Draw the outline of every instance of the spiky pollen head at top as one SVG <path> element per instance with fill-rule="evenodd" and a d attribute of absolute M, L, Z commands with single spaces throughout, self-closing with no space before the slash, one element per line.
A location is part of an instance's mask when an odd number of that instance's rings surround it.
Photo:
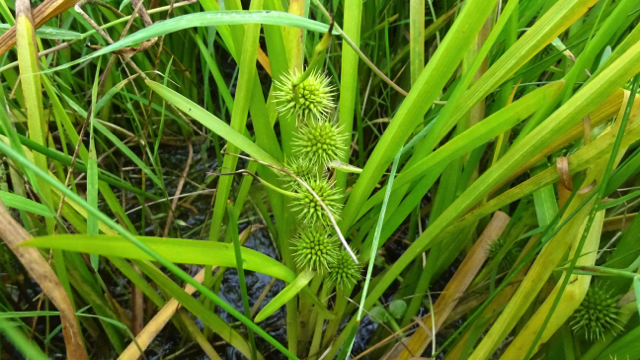
<path fill-rule="evenodd" d="M 326 166 L 330 161 L 342 159 L 347 150 L 345 143 L 346 135 L 341 131 L 341 127 L 337 126 L 333 121 L 325 120 L 314 120 L 300 126 L 294 137 L 292 144 L 295 152 L 301 157 L 307 158 L 310 162 L 319 166 Z"/>
<path fill-rule="evenodd" d="M 344 288 L 349 288 L 356 284 L 361 277 L 362 265 L 355 262 L 347 250 L 342 248 L 339 255 L 333 264 L 329 269 L 328 277 L 331 282 L 336 284 L 337 287 Z"/>
<path fill-rule="evenodd" d="M 606 282 L 598 281 L 592 284 L 582 302 L 573 315 L 573 319 L 570 324 L 575 334 L 584 334 L 585 338 L 590 341 L 594 341 L 598 340 L 607 333 L 615 334 L 622 329 L 618 322 L 618 317 L 620 310 L 616 303 L 620 296 L 614 296 L 611 291 L 607 289 Z"/>
<path fill-rule="evenodd" d="M 319 223 L 325 224 L 329 223 L 329 217 L 326 211 L 316 197 L 303 185 L 298 183 L 295 187 L 298 197 L 293 200 L 292 205 L 295 211 L 297 211 L 300 219 L 304 221 L 307 225 L 311 225 Z M 326 206 L 334 218 L 338 218 L 342 206 L 338 201 L 342 198 L 342 194 L 334 188 L 334 182 L 320 176 L 316 176 L 305 182 Z"/>
<path fill-rule="evenodd" d="M 339 256 L 340 243 L 336 236 L 323 226 L 310 226 L 306 227 L 302 226 L 298 231 L 298 235 L 292 240 L 292 247 L 294 259 L 297 266 L 301 268 L 308 268 L 317 271 L 321 273 L 325 270 L 329 269 Z"/>
<path fill-rule="evenodd" d="M 282 114 L 294 114 L 298 122 L 317 119 L 324 119 L 329 116 L 334 107 L 333 98 L 335 89 L 330 83 L 329 78 L 319 71 L 312 71 L 306 79 L 296 86 L 295 84 L 300 75 L 296 70 L 285 74 L 275 83 L 274 97 L 278 105 L 277 110 Z"/>

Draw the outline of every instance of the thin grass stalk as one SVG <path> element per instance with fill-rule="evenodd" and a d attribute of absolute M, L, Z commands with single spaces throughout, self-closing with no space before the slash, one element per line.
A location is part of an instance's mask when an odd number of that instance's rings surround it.
<path fill-rule="evenodd" d="M 409 5 L 410 19 L 409 25 L 410 33 L 410 41 L 409 45 L 410 49 L 410 72 L 412 85 L 416 82 L 424 67 L 425 55 L 424 51 L 425 31 L 425 0 L 411 0 Z"/>
<path fill-rule="evenodd" d="M 229 218 L 227 236 L 231 238 L 231 242 L 233 242 L 234 249 L 236 260 L 238 277 L 241 293 L 243 310 L 246 317 L 250 318 L 251 314 L 249 305 L 242 258 L 241 253 L 240 239 L 238 234 L 237 213 L 232 204 L 227 204 L 227 211 Z M 247 330 L 251 349 L 251 360 L 256 360 L 257 356 L 254 335 L 252 330 L 248 328 Z"/>
<path fill-rule="evenodd" d="M 367 270 L 363 287 L 361 299 L 356 316 L 356 320 L 358 324 L 362 320 L 364 307 L 364 303 L 371 279 L 376 256 L 375 257 L 378 247 L 378 241 L 379 241 L 385 216 L 386 207 L 393 187 L 393 182 L 398 166 L 399 161 L 402 154 L 403 147 L 401 147 L 394 159 L 390 173 L 385 194 L 382 205 L 376 225 Z M 353 341 L 348 345 L 346 354 L 350 354 L 353 346 Z"/>
<path fill-rule="evenodd" d="M 257 58 L 257 51 L 260 28 L 259 24 L 246 25 L 245 35 L 242 44 L 242 54 L 240 62 L 240 69 L 234 106 L 230 124 L 233 129 L 241 133 L 244 131 L 247 118 L 252 90 L 252 86 L 255 74 L 255 65 Z M 209 236 L 210 241 L 218 238 L 223 217 L 225 212 L 226 204 L 230 189 L 233 181 L 233 177 L 222 177 L 218 183 Z M 235 145 L 228 144 L 227 151 L 230 154 L 225 155 L 222 166 L 227 171 L 233 171 L 237 163 L 237 157 L 232 155 L 240 151 Z M 262 0 L 252 0 L 250 8 L 253 10 L 258 10 L 262 8 Z"/>
<path fill-rule="evenodd" d="M 348 45 L 346 41 L 343 41 L 342 46 L 340 90 L 338 123 L 345 135 L 343 145 L 348 149 L 340 161 L 349 163 L 353 125 L 359 88 L 358 75 L 359 56 L 352 47 Z M 356 46 L 360 46 L 360 37 L 363 1 L 359 0 L 346 0 L 344 6 L 343 32 L 349 37 Z M 339 189 L 346 189 L 347 173 L 341 172 L 337 172 L 336 179 L 336 187 Z"/>

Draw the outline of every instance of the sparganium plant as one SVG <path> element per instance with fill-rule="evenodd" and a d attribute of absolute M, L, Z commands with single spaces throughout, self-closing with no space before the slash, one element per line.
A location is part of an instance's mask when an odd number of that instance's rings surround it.
<path fill-rule="evenodd" d="M 334 160 L 341 159 L 347 150 L 345 145 L 345 135 L 341 128 L 332 121 L 328 120 L 312 120 L 300 126 L 296 134 L 292 143 L 298 155 L 307 159 L 312 163 L 321 166 L 326 166 L 330 161 Z"/>
<path fill-rule="evenodd" d="M 298 184 L 295 186 L 297 195 L 292 204 L 295 211 L 297 211 L 300 219 L 308 225 L 320 223 L 325 224 L 328 222 L 329 216 L 316 197 L 303 185 Z M 326 206 L 334 218 L 339 216 L 342 206 L 339 202 L 343 195 L 334 186 L 334 182 L 323 176 L 317 176 L 309 179 L 306 183 Z"/>
<path fill-rule="evenodd" d="M 513 244 L 511 245 L 502 258 L 498 266 L 500 272 L 504 272 L 509 270 L 515 263 L 518 258 L 521 249 Z M 506 239 L 502 237 L 496 241 L 492 243 L 489 249 L 489 259 L 491 260 L 495 259 L 506 244 Z"/>
<path fill-rule="evenodd" d="M 309 268 L 321 273 L 329 268 L 336 260 L 339 254 L 340 244 L 335 234 L 332 234 L 328 229 L 321 225 L 302 227 L 298 230 L 298 234 L 292 241 L 292 248 L 295 262 L 298 267 L 303 268 Z"/>
<path fill-rule="evenodd" d="M 297 84 L 300 74 L 296 71 L 292 71 L 285 74 L 275 83 L 274 97 L 278 105 L 277 110 L 282 114 L 294 114 L 299 123 L 302 120 L 326 119 L 334 108 L 333 97 L 335 89 L 330 83 L 330 79 L 321 72 L 313 70 L 306 79 Z"/>
<path fill-rule="evenodd" d="M 312 163 L 304 157 L 297 156 L 286 162 L 285 167 L 286 170 L 302 180 L 307 181 L 312 178 L 318 176 L 322 170 L 316 165 Z M 295 179 L 287 174 L 283 175 L 283 180 L 286 186 L 290 188 L 295 188 L 298 183 Z"/>
<path fill-rule="evenodd" d="M 585 297 L 580 305 L 573 315 L 573 319 L 571 323 L 571 326 L 575 334 L 584 334 L 587 340 L 592 341 L 597 341 L 608 333 L 616 334 L 618 330 L 623 330 L 618 323 L 619 308 L 616 303 L 620 297 L 613 295 L 611 291 L 607 289 L 606 282 L 602 281 L 597 281 L 591 285 Z"/>
<path fill-rule="evenodd" d="M 355 262 L 349 253 L 343 248 L 336 260 L 329 269 L 328 279 L 338 287 L 343 288 L 352 287 L 361 277 L 362 265 Z"/>

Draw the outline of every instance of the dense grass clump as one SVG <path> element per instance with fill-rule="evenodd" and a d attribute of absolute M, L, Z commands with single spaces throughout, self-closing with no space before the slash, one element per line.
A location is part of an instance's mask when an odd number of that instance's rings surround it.
<path fill-rule="evenodd" d="M 640 0 L 312 0 L 57 2 L 53 0 L 0 0 L 0 17 L 5 29 L 0 36 L 0 279 L 0 359 L 168 359 L 185 358 L 236 359 L 550 359 L 598 360 L 639 358 L 640 246 Z"/>

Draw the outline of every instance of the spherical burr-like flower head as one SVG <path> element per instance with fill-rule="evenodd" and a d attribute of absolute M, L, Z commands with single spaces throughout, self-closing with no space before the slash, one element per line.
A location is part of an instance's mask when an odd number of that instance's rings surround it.
<path fill-rule="evenodd" d="M 314 226 L 304 227 L 304 226 L 299 229 L 297 236 L 292 241 L 293 244 L 292 248 L 295 262 L 298 267 L 303 268 L 308 268 L 317 271 L 321 273 L 329 268 L 336 260 L 339 255 L 340 243 L 336 236 L 323 226 Z"/>
<path fill-rule="evenodd" d="M 517 260 L 521 250 L 518 246 L 511 244 L 510 248 L 506 252 L 500 261 L 498 266 L 500 272 L 504 272 L 510 270 Z M 492 260 L 496 258 L 501 250 L 506 244 L 506 239 L 502 237 L 492 243 L 489 249 L 489 259 Z"/>
<path fill-rule="evenodd" d="M 345 143 L 346 136 L 334 122 L 327 120 L 315 120 L 303 125 L 302 124 L 294 136 L 293 146 L 295 151 L 298 155 L 307 159 L 312 163 L 321 166 L 325 166 L 331 161 L 341 159 L 347 150 Z"/>
<path fill-rule="evenodd" d="M 341 210 L 342 206 L 338 201 L 342 196 L 339 191 L 334 188 L 334 182 L 330 181 L 324 177 L 317 176 L 305 182 L 318 197 L 317 199 L 304 185 L 298 183 L 295 187 L 298 197 L 294 199 L 292 204 L 294 209 L 298 212 L 300 219 L 304 221 L 307 225 L 313 225 L 319 223 L 325 224 L 330 223 L 329 216 L 318 200 L 319 198 L 326 206 L 334 218 L 338 217 Z"/>
<path fill-rule="evenodd" d="M 285 165 L 286 170 L 304 181 L 308 181 L 313 178 L 319 176 L 319 167 L 306 159 L 301 157 L 295 157 L 289 161 Z M 292 188 L 296 188 L 298 183 L 296 179 L 291 176 L 287 174 L 283 174 L 282 178 L 287 187 Z"/>
<path fill-rule="evenodd" d="M 328 277 L 331 282 L 335 283 L 337 287 L 346 288 L 352 287 L 361 277 L 362 266 L 356 263 L 346 249 L 342 248 L 337 259 L 329 268 L 329 275 Z"/>
<path fill-rule="evenodd" d="M 606 282 L 599 281 L 592 284 L 578 309 L 574 312 L 571 326 L 575 334 L 584 334 L 585 338 L 590 341 L 596 341 L 606 334 L 610 333 L 614 334 L 623 328 L 618 323 L 619 308 L 616 304 L 620 296 L 614 296 L 606 287 Z"/>
<path fill-rule="evenodd" d="M 317 119 L 326 119 L 334 108 L 333 97 L 335 88 L 330 83 L 330 79 L 322 73 L 318 71 L 314 71 L 303 81 L 299 85 L 294 85 L 300 75 L 296 70 L 285 74 L 279 80 L 275 82 L 275 89 L 274 93 L 275 99 L 278 105 L 277 110 L 283 114 L 294 114 L 298 122 Z"/>

